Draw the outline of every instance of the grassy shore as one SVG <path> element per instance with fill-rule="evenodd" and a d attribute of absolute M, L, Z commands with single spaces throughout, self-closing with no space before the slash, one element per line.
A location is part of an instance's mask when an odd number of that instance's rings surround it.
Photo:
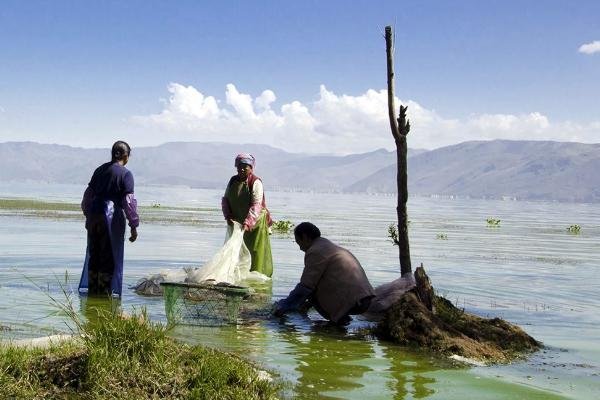
<path fill-rule="evenodd" d="M 163 325 L 150 322 L 143 313 L 125 318 L 114 312 L 99 310 L 97 319 L 86 322 L 75 321 L 78 328 L 77 340 L 43 349 L 30 349 L 6 345 L 0 346 L 0 392 L 3 398 L 32 399 L 242 399 L 267 399 L 276 398 L 280 388 L 249 362 L 232 355 L 199 346 L 191 346 L 180 343 L 167 336 L 168 328 Z"/>

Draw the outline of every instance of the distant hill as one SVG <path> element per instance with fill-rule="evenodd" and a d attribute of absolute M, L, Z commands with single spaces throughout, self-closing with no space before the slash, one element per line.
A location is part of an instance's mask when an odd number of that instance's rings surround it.
<path fill-rule="evenodd" d="M 541 141 L 518 141 L 497 140 L 493 141 L 473 141 L 445 147 L 410 157 L 408 163 L 409 193 L 423 195 L 449 195 L 492 198 L 512 197 L 523 200 L 549 200 L 575 202 L 600 202 L 600 196 L 600 148 L 600 144 L 589 144 Z M 346 191 L 369 192 L 395 192 L 396 165 L 391 165 L 345 188 Z"/>
<path fill-rule="evenodd" d="M 590 144 L 532 141 L 511 141 L 498 140 L 467 142 L 430 151 L 410 149 L 408 162 L 409 174 L 409 193 L 415 195 L 449 195 L 494 198 L 510 197 L 519 199 L 594 202 L 600 202 L 600 176 L 595 173 L 600 165 L 600 144 Z M 341 156 L 291 153 L 265 145 L 186 142 L 174 142 L 152 147 L 138 147 L 133 149 L 129 167 L 134 173 L 137 184 L 183 185 L 200 188 L 223 188 L 230 176 L 235 173 L 233 159 L 241 150 L 250 152 L 257 157 L 256 173 L 264 179 L 267 190 L 339 191 L 344 192 L 396 193 L 396 151 L 378 150 L 366 153 Z M 0 143 L 0 181 L 36 181 L 83 184 L 87 183 L 94 168 L 109 158 L 109 149 L 87 149 L 27 142 Z"/>
<path fill-rule="evenodd" d="M 340 191 L 346 187 L 370 175 L 395 162 L 395 153 L 384 150 L 379 150 L 367 153 L 344 156 L 311 155 L 287 152 L 266 145 L 246 144 L 239 145 L 220 143 L 176 142 L 154 147 L 145 147 L 134 149 L 129 167 L 135 172 L 136 180 L 143 184 L 177 184 L 200 188 L 224 188 L 230 177 L 235 174 L 234 161 L 235 155 L 243 151 L 252 153 L 257 159 L 256 172 L 269 188 L 289 190 Z"/>
<path fill-rule="evenodd" d="M 8 142 L 0 144 L 0 181 L 41 181 L 61 183 L 81 183 L 89 181 L 91 166 L 97 165 L 106 158 L 107 149 L 81 149 L 64 145 L 44 144 L 29 142 Z"/>
<path fill-rule="evenodd" d="M 252 153 L 257 159 L 256 172 L 264 181 L 268 188 L 297 190 L 338 191 L 395 162 L 395 152 L 380 150 L 367 153 L 344 156 L 312 155 L 286 152 L 266 145 L 187 142 L 171 142 L 159 146 L 133 148 L 128 168 L 132 170 L 137 184 L 183 185 L 200 188 L 224 188 L 229 178 L 236 173 L 234 166 L 235 155 L 243 151 Z M 0 181 L 36 181 L 83 184 L 87 183 L 95 167 L 111 158 L 108 149 L 87 149 L 58 145 L 51 145 L 27 142 L 0 143 Z M 422 152 L 424 150 L 411 150 L 409 154 Z"/>

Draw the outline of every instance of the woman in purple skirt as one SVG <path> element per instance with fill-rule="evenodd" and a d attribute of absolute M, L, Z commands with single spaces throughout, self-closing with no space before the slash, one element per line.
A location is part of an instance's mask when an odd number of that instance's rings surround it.
<path fill-rule="evenodd" d="M 139 218 L 137 212 L 137 202 L 134 196 L 134 181 L 132 173 L 125 168 L 131 152 L 130 146 L 125 141 L 118 141 L 113 144 L 111 155 L 111 161 L 101 165 L 95 170 L 84 194 L 81 206 L 86 219 L 87 239 L 87 248 L 84 266 L 78 290 L 82 294 L 107 296 L 120 296 L 122 291 L 124 243 L 126 224 L 125 218 L 128 220 L 131 234 L 129 240 L 133 243 L 137 238 L 137 228 L 139 224 Z"/>

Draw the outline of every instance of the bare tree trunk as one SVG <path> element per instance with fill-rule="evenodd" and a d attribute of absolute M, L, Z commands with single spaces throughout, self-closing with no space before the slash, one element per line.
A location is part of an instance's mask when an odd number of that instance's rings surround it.
<path fill-rule="evenodd" d="M 388 111 L 391 130 L 396 144 L 397 152 L 397 179 L 398 201 L 397 205 L 398 233 L 399 261 L 400 263 L 401 275 L 412 272 L 410 254 L 408 234 L 408 226 L 406 206 L 408 197 L 407 178 L 407 147 L 406 136 L 410 130 L 410 124 L 406 117 L 406 113 L 407 107 L 400 106 L 399 118 L 396 120 L 395 113 L 394 77 L 393 60 L 393 38 L 391 26 L 386 26 L 385 31 L 387 66 L 388 106 Z"/>

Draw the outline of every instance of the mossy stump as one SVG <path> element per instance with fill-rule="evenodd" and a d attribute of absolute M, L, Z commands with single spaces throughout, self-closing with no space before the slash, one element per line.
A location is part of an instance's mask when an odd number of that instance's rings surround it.
<path fill-rule="evenodd" d="M 542 345 L 519 327 L 498 318 L 486 319 L 465 312 L 457 308 L 448 300 L 435 294 L 422 265 L 415 272 L 416 287 L 404 294 L 385 314 L 377 329 L 380 336 L 403 345 L 425 348 L 446 355 L 454 354 L 475 360 L 493 363 L 508 362 L 522 355 L 538 350 Z"/>

